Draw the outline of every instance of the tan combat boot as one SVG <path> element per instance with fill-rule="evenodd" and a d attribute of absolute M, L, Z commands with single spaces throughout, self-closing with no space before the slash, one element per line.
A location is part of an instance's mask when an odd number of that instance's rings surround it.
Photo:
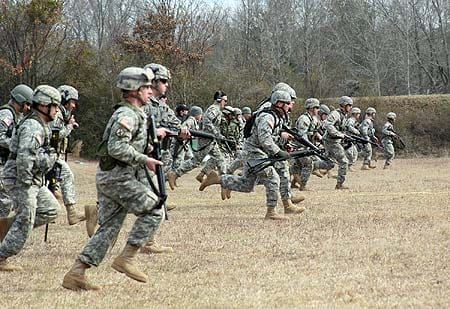
<path fill-rule="evenodd" d="M 349 166 L 347 170 L 351 172 L 356 172 L 356 171 L 353 166 Z"/>
<path fill-rule="evenodd" d="M 386 165 L 386 163 L 383 168 L 384 169 L 390 169 L 390 165 Z"/>
<path fill-rule="evenodd" d="M 4 217 L 0 218 L 0 244 L 6 236 L 8 232 L 14 221 L 15 217 Z"/>
<path fill-rule="evenodd" d="M 320 178 L 323 178 L 324 174 L 321 173 L 320 170 L 316 169 L 314 170 L 313 170 L 311 174 L 316 176 Z"/>
<path fill-rule="evenodd" d="M 330 178 L 335 179 L 337 179 L 337 175 L 335 174 L 330 170 L 328 170 L 327 172 L 327 176 L 330 180 Z"/>
<path fill-rule="evenodd" d="M 267 211 L 265 217 L 265 219 L 270 220 L 288 220 L 290 219 L 286 216 L 279 214 L 275 211 L 275 207 L 267 207 Z"/>
<path fill-rule="evenodd" d="M 222 186 L 221 187 L 221 196 L 222 200 L 229 199 L 231 198 L 231 190 L 226 188 Z"/>
<path fill-rule="evenodd" d="M 69 225 L 73 225 L 85 220 L 87 220 L 86 219 L 85 215 L 83 215 L 77 212 L 75 206 L 75 204 L 70 204 L 65 206 L 66 207 L 67 217 Z"/>
<path fill-rule="evenodd" d="M 369 170 L 370 169 L 368 164 L 363 164 L 361 168 L 361 170 Z"/>
<path fill-rule="evenodd" d="M 376 165 L 371 162 L 369 164 L 369 168 L 371 169 L 375 169 L 376 167 Z"/>
<path fill-rule="evenodd" d="M 337 183 L 335 187 L 336 190 L 348 190 L 349 188 L 350 187 L 346 186 L 342 183 Z"/>
<path fill-rule="evenodd" d="M 155 240 L 150 240 L 152 241 L 148 241 L 144 246 L 140 248 L 140 252 L 142 253 L 153 254 L 167 253 L 171 253 L 174 251 L 172 247 L 169 247 L 158 244 Z"/>
<path fill-rule="evenodd" d="M 62 285 L 65 288 L 76 291 L 85 290 L 100 290 L 100 287 L 89 283 L 85 276 L 85 270 L 91 267 L 89 266 L 91 265 L 85 264 L 78 259 L 77 258 L 72 267 L 69 271 L 64 277 Z"/>
<path fill-rule="evenodd" d="M 301 179 L 299 174 L 292 174 L 293 178 L 291 184 L 291 188 L 298 188 L 300 187 L 299 183 L 301 182 Z"/>
<path fill-rule="evenodd" d="M 170 189 L 173 190 L 174 190 L 175 187 L 177 187 L 176 179 L 178 178 L 177 174 L 175 172 L 171 171 L 167 172 L 167 178 L 169 185 Z"/>
<path fill-rule="evenodd" d="M 86 205 L 85 208 L 86 224 L 86 228 L 88 236 L 91 237 L 94 235 L 97 224 L 98 217 L 98 213 L 97 206 L 95 205 Z"/>
<path fill-rule="evenodd" d="M 304 182 L 300 183 L 299 190 L 300 191 L 309 191 L 306 187 L 306 183 L 302 183 Z"/>
<path fill-rule="evenodd" d="M 202 183 L 203 181 L 203 177 L 204 179 L 205 174 L 202 170 L 195 178 L 198 182 Z"/>
<path fill-rule="evenodd" d="M 202 182 L 199 188 L 199 191 L 202 191 L 207 187 L 214 184 L 220 184 L 220 176 L 215 171 L 211 171 L 207 176 Z"/>
<path fill-rule="evenodd" d="M 291 198 L 291 201 L 293 204 L 297 204 L 305 200 L 305 196 L 301 195 L 297 196 Z"/>
<path fill-rule="evenodd" d="M 140 248 L 138 246 L 134 246 L 127 243 L 124 249 L 121 254 L 113 261 L 112 268 L 119 272 L 123 273 L 127 276 L 137 281 L 142 282 L 147 282 L 148 278 L 146 274 L 138 270 L 134 262 L 137 252 Z"/>
<path fill-rule="evenodd" d="M 305 211 L 305 208 L 303 207 L 294 206 L 291 200 L 289 199 L 287 200 L 282 200 L 282 201 L 284 208 L 284 213 L 287 214 L 299 214 Z"/>
<path fill-rule="evenodd" d="M 22 267 L 9 264 L 6 257 L 0 257 L 0 271 L 10 272 L 15 271 L 22 271 Z"/>

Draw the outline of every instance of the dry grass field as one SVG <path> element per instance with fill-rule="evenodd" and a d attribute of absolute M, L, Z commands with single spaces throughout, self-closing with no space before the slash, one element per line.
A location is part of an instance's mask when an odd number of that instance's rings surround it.
<path fill-rule="evenodd" d="M 305 213 L 301 216 L 292 217 L 289 222 L 269 222 L 262 219 L 265 211 L 263 187 L 258 187 L 254 193 L 233 193 L 232 199 L 221 202 L 219 186 L 211 187 L 199 193 L 194 172 L 179 179 L 179 188 L 170 194 L 169 203 L 178 206 L 170 214 L 170 221 L 164 223 L 159 234 L 159 242 L 174 247 L 175 253 L 162 255 L 140 255 L 138 264 L 150 276 L 147 284 L 138 283 L 115 271 L 110 266 L 113 258 L 122 248 L 133 219 L 131 215 L 117 242 L 100 267 L 88 271 L 89 280 L 103 287 L 99 292 L 72 292 L 61 287 L 62 278 L 87 240 L 84 224 L 68 227 L 64 212 L 50 228 L 48 244 L 43 242 L 44 228 L 34 230 L 24 250 L 11 261 L 24 267 L 24 271 L 19 273 L 0 273 L 1 290 L 0 307 L 32 308 L 43 307 L 148 307 L 280 308 L 309 307 L 450 307 L 450 158 L 430 159 L 397 159 L 392 170 L 358 171 L 349 175 L 348 184 L 352 190 L 345 192 L 334 190 L 335 180 L 312 178 L 309 185 L 314 191 L 306 192 Z M 76 176 L 80 205 L 95 202 L 95 162 L 71 163 Z"/>

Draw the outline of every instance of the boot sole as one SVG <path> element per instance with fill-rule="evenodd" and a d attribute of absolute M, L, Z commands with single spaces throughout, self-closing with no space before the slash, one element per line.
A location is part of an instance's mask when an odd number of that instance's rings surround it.
<path fill-rule="evenodd" d="M 65 276 L 63 280 L 62 286 L 67 289 L 74 290 L 72 291 L 91 290 L 100 290 L 99 286 L 92 285 L 90 284 L 74 278 Z"/>

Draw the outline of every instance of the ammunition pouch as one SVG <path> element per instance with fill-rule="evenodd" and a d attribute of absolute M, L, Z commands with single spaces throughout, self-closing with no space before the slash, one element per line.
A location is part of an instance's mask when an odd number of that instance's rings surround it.
<path fill-rule="evenodd" d="M 108 141 L 104 140 L 105 141 L 102 141 L 97 150 L 97 155 L 99 159 L 99 165 L 101 170 L 104 171 L 109 171 L 113 169 L 117 165 L 123 167 L 127 166 L 127 164 L 120 161 L 110 156 L 108 153 L 107 145 Z"/>

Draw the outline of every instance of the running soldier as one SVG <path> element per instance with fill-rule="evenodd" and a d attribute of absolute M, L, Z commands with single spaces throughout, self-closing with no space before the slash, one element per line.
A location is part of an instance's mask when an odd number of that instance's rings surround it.
<path fill-rule="evenodd" d="M 328 117 L 331 112 L 328 106 L 324 104 L 320 104 L 318 115 L 319 117 L 315 134 L 314 137 L 316 143 L 323 143 L 323 137 L 325 133 L 325 129 L 323 127 L 323 123 Z M 320 177 L 319 175 L 323 176 L 327 174 L 329 178 L 334 177 L 330 173 L 334 166 L 333 162 L 328 160 L 324 160 L 320 158 L 316 158 L 313 163 L 313 170 L 312 174 L 316 175 L 316 176 Z"/>
<path fill-rule="evenodd" d="M 346 132 L 350 134 L 356 135 L 360 135 L 360 131 L 358 129 L 359 125 L 359 121 L 361 110 L 357 107 L 353 107 L 351 110 L 351 116 L 346 119 L 345 124 Z M 358 156 L 358 149 L 356 144 L 349 142 L 346 146 L 346 153 L 348 161 L 349 161 L 348 166 L 348 171 L 355 172 L 355 170 L 353 167 L 357 160 Z"/>
<path fill-rule="evenodd" d="M 58 158 L 53 168 L 52 174 L 55 179 L 51 180 L 50 190 L 54 193 L 58 190 L 60 180 L 62 199 L 66 209 L 67 214 L 67 218 L 69 225 L 73 225 L 86 219 L 84 214 L 78 213 L 76 209 L 76 193 L 74 176 L 66 160 L 69 136 L 74 128 L 79 127 L 72 113 L 76 108 L 79 98 L 78 92 L 74 87 L 67 85 L 61 85 L 58 89 L 61 95 L 61 102 L 55 120 L 51 121 L 49 125 L 52 131 L 51 143 L 55 148 L 57 152 Z"/>
<path fill-rule="evenodd" d="M 9 148 L 14 129 L 24 114 L 29 111 L 32 101 L 33 90 L 28 85 L 20 84 L 13 88 L 10 94 L 10 99 L 7 105 L 0 106 L 0 177 L 2 177 L 4 166 L 7 161 L 10 152 Z M 7 217 L 10 212 L 12 204 L 10 197 L 7 194 L 2 181 L 0 178 L 0 217 Z"/>
<path fill-rule="evenodd" d="M 344 185 L 347 170 L 348 162 L 342 143 L 342 139 L 345 138 L 345 128 L 344 123 L 347 113 L 352 109 L 353 101 L 349 96 L 344 96 L 338 99 L 339 108 L 332 111 L 326 120 L 324 121 L 323 126 L 326 132 L 323 139 L 325 148 L 329 155 L 337 161 L 338 165 L 337 183 L 335 189 L 350 189 Z"/>
<path fill-rule="evenodd" d="M 194 158 L 188 161 L 183 162 L 178 168 L 168 171 L 167 176 L 170 188 L 174 190 L 176 183 L 176 179 L 187 173 L 199 165 L 207 155 L 210 155 L 212 161 L 207 165 L 204 166 L 201 171 L 196 177 L 197 181 L 201 182 L 206 174 L 210 171 L 212 167 L 217 167 L 220 174 L 224 174 L 226 166 L 224 157 L 220 150 L 219 146 L 215 140 L 200 138 L 198 140 L 198 150 L 194 154 Z M 228 99 L 226 94 L 222 91 L 217 91 L 214 95 L 214 103 L 209 106 L 203 115 L 200 124 L 200 129 L 219 138 L 225 138 L 220 132 L 220 126 L 222 119 L 222 110 L 227 103 Z M 204 190 L 200 187 L 200 191 Z"/>
<path fill-rule="evenodd" d="M 46 85 L 41 85 L 34 90 L 32 98 L 33 103 L 31 110 L 19 123 L 11 140 L 9 157 L 3 172 L 3 180 L 7 192 L 12 199 L 15 216 L 0 219 L 0 238 L 2 242 L 0 248 L 0 271 L 20 271 L 22 267 L 9 264 L 7 259 L 19 253 L 24 246 L 33 227 L 44 225 L 56 219 L 60 206 L 57 200 L 45 185 L 44 175 L 52 168 L 56 160 L 56 150 L 50 147 L 50 129 L 47 122 L 55 119 L 62 95 L 55 88 Z"/>
<path fill-rule="evenodd" d="M 369 141 L 373 141 L 378 142 L 376 135 L 375 137 L 374 121 L 376 114 L 376 110 L 372 107 L 368 107 L 365 113 L 365 117 L 360 126 L 361 136 L 365 139 Z M 364 144 L 362 149 L 361 154 L 363 158 L 363 164 L 360 170 L 367 170 L 376 168 L 376 166 L 372 164 L 372 145 L 369 143 Z"/>
<path fill-rule="evenodd" d="M 102 142 L 99 148 L 100 162 L 96 175 L 96 182 L 98 198 L 99 222 L 99 227 L 77 258 L 69 272 L 65 275 L 62 286 L 72 290 L 97 290 L 101 287 L 89 283 L 85 276 L 85 270 L 93 266 L 98 266 L 104 258 L 109 247 L 113 244 L 117 237 L 128 213 L 134 214 L 137 218 L 128 236 L 127 243 L 121 254 L 115 258 L 112 264 L 112 268 L 139 282 L 147 282 L 147 275 L 140 271 L 135 264 L 136 255 L 139 249 L 148 243 L 158 229 L 164 215 L 159 197 L 152 191 L 149 181 L 145 175 L 145 168 L 154 171 L 156 166 L 163 163 L 148 156 L 147 118 L 141 107 L 148 104 L 152 90 L 151 86 L 154 75 L 151 70 L 135 67 L 127 67 L 119 73 L 116 86 L 122 90 L 123 100 L 118 104 L 105 129 Z"/>
<path fill-rule="evenodd" d="M 286 133 L 281 133 L 281 129 L 286 120 L 286 114 L 293 104 L 293 101 L 290 94 L 284 91 L 274 91 L 271 96 L 272 105 L 270 109 L 265 109 L 258 113 L 251 129 L 251 135 L 246 139 L 243 149 L 245 159 L 251 162 L 251 160 L 272 157 L 277 157 L 289 160 L 289 153 L 281 149 L 277 144 L 280 138 L 289 139 L 293 137 Z M 278 193 L 280 190 L 280 177 L 274 167 L 270 167 L 258 172 L 253 172 L 249 170 L 249 166 L 245 163 L 242 176 L 228 175 L 219 176 L 216 172 L 211 172 L 201 184 L 205 187 L 215 184 L 221 184 L 221 195 L 223 200 L 231 197 L 231 191 L 247 192 L 251 192 L 255 186 L 259 183 L 263 184 L 266 189 L 266 200 L 267 210 L 265 219 L 280 220 L 287 220 L 288 217 L 278 214 L 275 209 L 278 199 Z M 297 207 L 290 203 L 284 203 L 284 210 L 285 214 L 298 214 L 306 210 L 302 207 Z"/>
<path fill-rule="evenodd" d="M 305 101 L 305 106 L 306 112 L 300 115 L 296 122 L 296 128 L 298 132 L 305 140 L 309 140 L 310 142 L 314 142 L 314 136 L 317 126 L 318 119 L 317 118 L 320 107 L 320 103 L 318 99 L 314 98 L 310 98 Z M 313 169 L 313 161 L 312 157 L 304 157 L 293 160 L 292 165 L 293 183 L 291 186 L 295 185 L 298 181 L 300 191 L 306 191 L 306 186 Z M 322 178 L 322 174 L 317 174 L 321 176 Z M 306 148 L 301 146 L 300 148 Z"/>
<path fill-rule="evenodd" d="M 398 136 L 394 130 L 394 125 L 397 115 L 393 112 L 389 112 L 387 115 L 387 121 L 384 125 L 382 131 L 382 137 L 381 142 L 383 146 L 384 152 L 384 156 L 385 160 L 384 169 L 389 169 L 395 156 L 395 150 L 393 142 L 393 138 L 397 138 Z"/>

